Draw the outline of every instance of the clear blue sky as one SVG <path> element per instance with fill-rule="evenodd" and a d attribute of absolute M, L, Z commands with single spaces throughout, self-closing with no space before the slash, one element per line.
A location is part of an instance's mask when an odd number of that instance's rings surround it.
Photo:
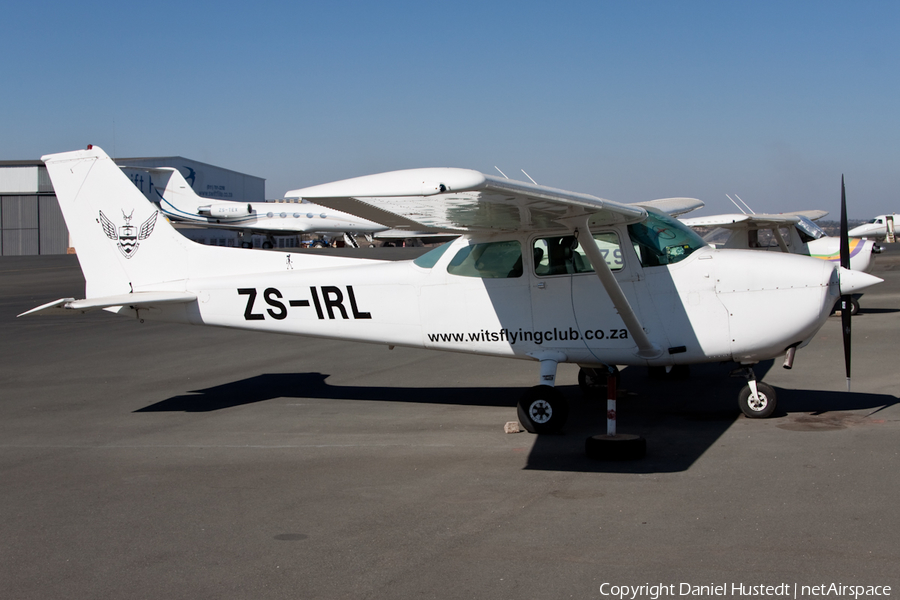
<path fill-rule="evenodd" d="M 542 184 L 627 202 L 670 196 L 694 196 L 708 203 L 701 215 L 734 211 L 724 194 L 738 194 L 758 212 L 821 208 L 838 215 L 841 173 L 846 175 L 851 219 L 900 210 L 900 2 L 704 2 L 694 1 L 546 2 L 180 2 L 87 2 L 13 3 L 5 8 L 0 40 L 3 93 L 0 97 L 0 159 L 25 159 L 96 144 L 118 157 L 179 155 L 267 178 L 270 199 L 292 188 L 387 170 L 425 166 L 458 166 L 494 173 L 495 164 L 516 179 L 522 168 Z"/>

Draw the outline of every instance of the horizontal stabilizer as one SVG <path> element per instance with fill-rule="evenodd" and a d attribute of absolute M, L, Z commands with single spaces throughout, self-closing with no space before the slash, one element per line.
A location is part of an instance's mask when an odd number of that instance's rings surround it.
<path fill-rule="evenodd" d="M 83 313 L 92 310 L 121 306 L 146 307 L 162 304 L 179 303 L 187 303 L 196 300 L 196 294 L 185 292 L 164 292 L 149 291 L 78 300 L 71 298 L 60 299 L 43 305 L 18 315 L 19 317 L 39 313 L 43 315 L 52 314 L 73 314 L 77 312 Z"/>

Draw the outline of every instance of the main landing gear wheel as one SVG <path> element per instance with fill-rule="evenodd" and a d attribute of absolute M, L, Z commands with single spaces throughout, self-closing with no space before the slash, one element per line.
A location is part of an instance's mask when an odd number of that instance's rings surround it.
<path fill-rule="evenodd" d="M 587 368 L 581 367 L 578 374 L 578 384 L 584 396 L 601 398 L 605 397 L 607 386 L 607 378 L 608 374 L 603 368 L 597 369 Z M 614 372 L 617 384 L 619 380 L 619 370 L 616 368 Z"/>
<path fill-rule="evenodd" d="M 851 297 L 850 302 L 851 305 L 850 310 L 851 317 L 857 315 L 860 309 L 859 301 L 855 298 Z M 841 310 L 841 300 L 838 300 L 835 304 L 832 310 L 832 314 L 834 314 Z"/>
<path fill-rule="evenodd" d="M 749 418 L 766 418 L 770 416 L 774 413 L 776 406 L 776 394 L 773 387 L 765 383 L 756 381 L 757 391 L 756 396 L 753 396 L 749 383 L 740 390 L 738 401 L 741 411 Z"/>
<path fill-rule="evenodd" d="M 590 458 L 598 460 L 634 460 L 642 458 L 646 455 L 646 439 L 636 435 L 626 434 L 604 435 L 591 436 L 585 440 L 585 453 Z"/>
<path fill-rule="evenodd" d="M 539 385 L 528 390 L 519 401 L 517 408 L 517 415 L 520 422 L 527 431 L 538 434 L 553 433 L 560 432 L 568 417 L 568 404 L 563 394 L 553 387 L 545 385 Z"/>

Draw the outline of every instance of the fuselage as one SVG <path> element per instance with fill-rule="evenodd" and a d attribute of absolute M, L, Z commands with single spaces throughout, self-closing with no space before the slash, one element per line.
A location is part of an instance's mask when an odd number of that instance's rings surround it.
<path fill-rule="evenodd" d="M 184 280 L 184 289 L 198 295 L 197 303 L 169 307 L 143 317 L 276 332 L 517 358 L 533 358 L 545 352 L 559 352 L 565 361 L 584 365 L 625 364 L 665 365 L 734 360 L 748 364 L 783 354 L 789 346 L 806 344 L 824 322 L 839 294 L 837 275 L 829 263 L 802 256 L 715 249 L 703 245 L 673 264 L 649 265 L 624 225 L 592 232 L 618 282 L 652 342 L 662 350 L 657 357 L 639 358 L 633 339 L 595 273 L 571 246 L 572 236 L 563 230 L 556 234 L 499 234 L 461 238 L 414 261 L 387 262 L 343 259 L 332 266 L 319 262 L 316 268 L 304 268 L 304 254 L 288 255 L 283 270 Z"/>
<path fill-rule="evenodd" d="M 849 237 L 866 238 L 881 241 L 885 239 L 889 233 L 893 236 L 894 232 L 894 223 L 896 215 L 893 214 L 889 215 L 880 215 L 868 222 L 851 229 L 848 233 Z"/>

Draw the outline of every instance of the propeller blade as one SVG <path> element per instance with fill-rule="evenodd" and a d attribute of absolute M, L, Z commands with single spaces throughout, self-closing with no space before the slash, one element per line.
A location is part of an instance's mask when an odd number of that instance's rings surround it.
<path fill-rule="evenodd" d="M 850 258 L 847 215 L 846 208 L 846 199 L 844 179 L 843 174 L 842 177 L 841 217 L 840 226 L 840 266 L 846 269 L 850 269 Z"/>
<path fill-rule="evenodd" d="M 842 333 L 847 383 L 847 391 L 850 392 L 851 370 L 851 296 L 844 293 L 841 297 L 841 311 Z M 850 269 L 850 258 L 845 187 L 843 174 L 842 176 L 841 212 L 840 235 L 840 263 L 842 268 Z"/>

